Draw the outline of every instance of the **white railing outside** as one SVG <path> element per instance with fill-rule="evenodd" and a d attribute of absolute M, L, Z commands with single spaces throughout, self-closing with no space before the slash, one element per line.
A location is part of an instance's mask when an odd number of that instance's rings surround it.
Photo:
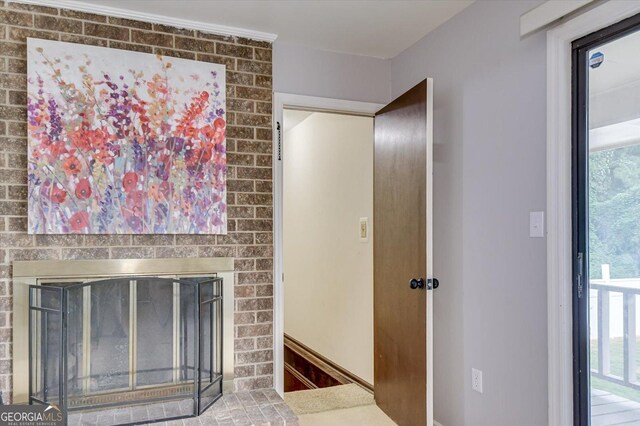
<path fill-rule="evenodd" d="M 640 329 L 640 318 L 637 314 L 637 297 L 640 293 L 640 278 L 624 279 L 610 279 L 609 272 L 609 265 L 603 265 L 603 278 L 590 280 L 590 340 L 597 339 L 597 368 L 592 368 L 592 374 L 605 380 L 640 390 L 637 371 L 637 333 Z M 623 338 L 623 376 L 611 373 L 611 338 Z M 595 364 L 593 359 L 591 365 Z"/>

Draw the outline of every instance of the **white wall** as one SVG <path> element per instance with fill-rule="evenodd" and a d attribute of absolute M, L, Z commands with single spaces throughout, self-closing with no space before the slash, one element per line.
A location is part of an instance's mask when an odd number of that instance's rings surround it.
<path fill-rule="evenodd" d="M 284 163 L 284 280 L 285 333 L 298 340 L 369 383 L 373 383 L 373 259 L 371 234 L 367 243 L 359 241 L 359 218 L 364 217 L 372 218 L 373 199 L 373 118 L 320 113 L 314 113 L 284 135 L 283 159 Z"/>
<path fill-rule="evenodd" d="M 273 86 L 275 92 L 377 103 L 387 103 L 390 97 L 389 72 L 389 60 L 318 50 L 284 43 L 276 42 L 273 48 Z"/>
<path fill-rule="evenodd" d="M 366 59 L 340 58 L 324 52 L 302 52 L 276 43 L 274 53 L 274 86 L 276 91 L 367 101 L 388 102 L 426 77 L 434 77 L 434 272 L 442 284 L 435 294 L 434 315 L 434 386 L 435 418 L 445 426 L 507 425 L 536 426 L 547 423 L 546 240 L 528 238 L 528 212 L 534 210 L 544 210 L 546 203 L 546 37 L 543 31 L 521 39 L 519 35 L 519 16 L 542 1 L 501 1 L 479 0 L 391 61 L 388 77 L 391 95 L 385 98 L 383 64 L 374 59 L 367 70 Z M 484 371 L 484 394 L 471 391 L 470 372 L 473 366 Z"/>
<path fill-rule="evenodd" d="M 546 241 L 528 238 L 528 211 L 544 210 L 546 202 L 546 118 L 546 39 L 544 31 L 520 40 L 519 33 L 519 16 L 537 5 L 539 1 L 478 1 L 391 61 L 392 97 L 397 96 L 427 76 L 434 78 L 434 271 L 441 284 L 434 298 L 434 385 L 435 419 L 446 426 L 472 425 L 537 426 L 547 424 Z M 471 367 L 483 370 L 483 394 L 471 391 Z"/>

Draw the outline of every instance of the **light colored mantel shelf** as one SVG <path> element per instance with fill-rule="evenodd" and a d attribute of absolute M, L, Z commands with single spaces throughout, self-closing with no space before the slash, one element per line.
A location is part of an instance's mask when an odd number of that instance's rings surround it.
<path fill-rule="evenodd" d="M 152 275 L 186 275 L 209 274 L 219 272 L 234 271 L 234 259 L 230 257 L 214 257 L 212 258 L 182 258 L 160 259 L 116 259 L 94 260 L 56 260 L 34 261 L 16 261 L 13 265 L 13 278 L 26 278 L 30 277 L 45 278 L 63 278 L 84 277 L 88 278 L 105 277 Z"/>

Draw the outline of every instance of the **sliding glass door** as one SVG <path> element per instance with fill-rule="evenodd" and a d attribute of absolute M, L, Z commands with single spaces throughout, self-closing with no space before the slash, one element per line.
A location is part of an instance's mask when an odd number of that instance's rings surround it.
<path fill-rule="evenodd" d="M 640 17 L 636 16 L 573 42 L 573 106 L 574 270 L 574 357 L 575 425 L 607 425 L 640 424 L 640 314 L 637 309 L 640 304 Z"/>

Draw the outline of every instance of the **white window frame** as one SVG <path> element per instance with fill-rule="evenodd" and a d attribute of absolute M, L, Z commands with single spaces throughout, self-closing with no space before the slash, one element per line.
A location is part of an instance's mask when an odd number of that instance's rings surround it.
<path fill-rule="evenodd" d="M 640 12 L 640 1 L 608 1 L 548 31 L 547 36 L 547 201 L 548 223 L 547 247 L 548 349 L 548 422 L 550 426 L 565 426 L 573 424 L 573 354 L 572 341 L 573 335 L 572 302 L 572 184 L 571 111 L 572 107 L 571 78 L 571 44 L 574 40 L 611 25 Z"/>

